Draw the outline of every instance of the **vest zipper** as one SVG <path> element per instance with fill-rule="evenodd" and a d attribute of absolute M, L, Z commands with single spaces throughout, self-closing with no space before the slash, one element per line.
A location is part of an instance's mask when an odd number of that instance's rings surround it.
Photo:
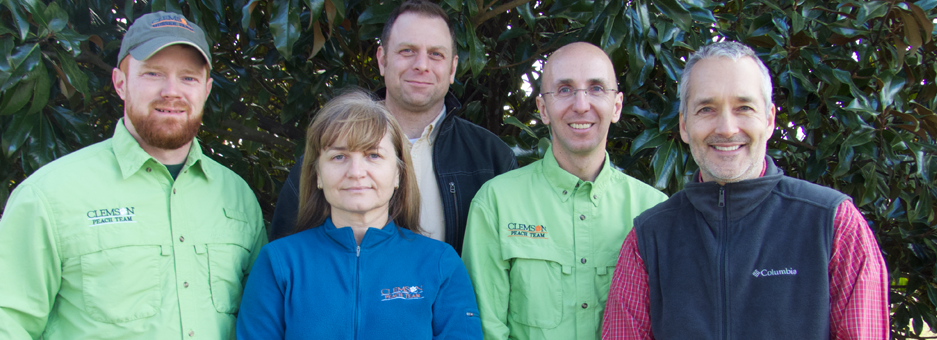
<path fill-rule="evenodd" d="M 728 282 L 728 275 L 727 271 L 728 267 L 728 261 L 727 250 L 729 247 L 729 226 L 727 209 L 725 206 L 725 187 L 721 185 L 719 193 L 719 201 L 718 205 L 723 208 L 723 231 L 722 229 L 723 246 L 721 254 L 722 260 L 722 271 L 723 279 L 722 288 L 723 306 L 722 310 L 723 318 L 723 339 L 728 340 L 729 336 L 728 327 L 729 329 L 728 300 L 727 288 Z"/>
<path fill-rule="evenodd" d="M 455 222 L 453 225 L 454 227 L 459 225 L 459 207 L 456 192 L 456 188 L 454 182 L 449 182 L 449 192 L 451 193 L 453 200 L 455 214 L 454 215 Z M 449 232 L 447 229 L 447 236 Z"/>
<path fill-rule="evenodd" d="M 360 260 L 360 244 L 356 248 L 356 260 L 355 283 L 355 295 L 354 318 L 354 339 L 358 339 L 358 325 L 359 313 L 358 309 L 359 305 L 359 293 L 360 285 L 359 280 L 360 268 L 359 264 Z"/>

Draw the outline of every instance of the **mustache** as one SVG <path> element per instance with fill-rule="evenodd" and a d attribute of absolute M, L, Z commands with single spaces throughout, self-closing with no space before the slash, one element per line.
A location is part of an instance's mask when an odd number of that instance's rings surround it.
<path fill-rule="evenodd" d="M 191 114 L 192 112 L 191 107 L 187 101 L 183 99 L 175 100 L 168 100 L 164 98 L 161 98 L 154 100 L 149 103 L 149 108 L 154 109 L 157 107 L 172 109 L 182 109 Z"/>
<path fill-rule="evenodd" d="M 751 142 L 751 138 L 743 133 L 738 133 L 728 138 L 720 136 L 714 134 L 707 137 L 704 141 L 706 144 L 725 143 L 739 143 L 746 144 Z"/>

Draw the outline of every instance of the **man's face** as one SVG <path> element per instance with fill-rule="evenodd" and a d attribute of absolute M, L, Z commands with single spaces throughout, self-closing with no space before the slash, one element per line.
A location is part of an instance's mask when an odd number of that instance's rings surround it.
<path fill-rule="evenodd" d="M 681 112 L 680 131 L 683 141 L 689 144 L 693 157 L 699 165 L 704 181 L 715 181 L 721 184 L 755 178 L 760 175 L 766 151 L 766 144 L 774 129 L 775 107 L 771 103 L 769 108 L 761 91 L 762 76 L 755 61 L 748 57 L 741 58 L 737 61 L 722 56 L 700 60 L 693 69 L 688 87 L 686 112 Z"/>
<path fill-rule="evenodd" d="M 619 120 L 622 107 L 623 95 L 619 92 L 607 93 L 601 96 L 593 96 L 583 91 L 578 91 L 571 97 L 565 99 L 551 94 L 542 95 L 536 99 L 543 123 L 550 125 L 554 152 L 569 155 L 586 156 L 604 152 L 608 132 L 610 124 Z M 555 52 L 547 62 L 542 79 L 542 91 L 555 93 L 579 89 L 587 89 L 599 86 L 607 90 L 617 89 L 613 66 L 602 50 L 586 43 L 567 46 Z"/>
<path fill-rule="evenodd" d="M 174 150 L 187 145 L 197 133 L 200 125 L 204 104 L 211 88 L 212 80 L 207 74 L 205 59 L 195 48 L 177 44 L 162 49 L 147 60 L 139 61 L 128 55 L 121 70 L 115 70 L 112 76 L 118 95 L 124 100 L 126 117 L 131 124 L 131 134 L 135 133 L 143 143 L 159 149 Z"/>
<path fill-rule="evenodd" d="M 438 17 L 429 17 L 409 12 L 399 15 L 391 29 L 388 40 L 378 47 L 377 56 L 380 72 L 384 76 L 387 93 L 386 99 L 391 106 L 414 112 L 426 111 L 442 103 L 450 85 L 454 80 L 458 57 L 452 49 L 453 44 L 446 21 Z"/>

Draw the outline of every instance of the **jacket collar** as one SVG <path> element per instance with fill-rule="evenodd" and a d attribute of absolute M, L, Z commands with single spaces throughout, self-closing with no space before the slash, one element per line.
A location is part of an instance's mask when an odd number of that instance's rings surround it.
<path fill-rule="evenodd" d="M 777 168 L 772 159 L 766 156 L 765 171 L 762 177 L 721 185 L 713 181 L 707 182 L 699 182 L 699 169 L 693 176 L 693 182 L 686 184 L 684 191 L 688 199 L 698 211 L 702 213 L 707 220 L 723 220 L 723 208 L 727 212 L 725 217 L 732 221 L 736 221 L 752 212 L 772 191 L 783 177 L 783 171 Z M 724 189 L 724 207 L 719 206 L 720 187 Z"/>
<path fill-rule="evenodd" d="M 127 179 L 149 163 L 152 167 L 160 163 L 154 158 L 144 151 L 139 144 L 128 131 L 121 117 L 116 124 L 114 134 L 111 141 L 111 146 L 120 167 L 123 179 Z M 197 139 L 193 139 L 185 163 L 183 167 L 183 171 L 192 167 L 200 169 L 197 173 L 201 173 L 205 175 L 206 179 L 211 180 L 212 176 L 210 168 L 202 166 L 202 157 L 204 157 Z"/>
<path fill-rule="evenodd" d="M 562 202 L 566 202 L 573 194 L 575 190 L 590 190 L 589 197 L 593 204 L 597 205 L 598 197 L 602 197 L 602 192 L 608 188 L 613 179 L 613 172 L 617 170 L 612 168 L 609 156 L 605 151 L 605 160 L 599 173 L 593 182 L 588 182 L 584 181 L 560 167 L 552 152 L 552 146 L 549 146 L 545 153 L 541 163 L 543 174 L 549 184 Z"/>
<path fill-rule="evenodd" d="M 357 246 L 352 228 L 349 227 L 337 228 L 329 216 L 322 225 L 327 236 L 331 239 L 340 247 L 344 250 L 352 253 L 357 252 Z M 381 229 L 373 228 L 369 228 L 363 238 L 360 246 L 362 251 L 374 249 L 382 243 L 395 237 L 400 233 L 395 223 L 391 220 Z"/>

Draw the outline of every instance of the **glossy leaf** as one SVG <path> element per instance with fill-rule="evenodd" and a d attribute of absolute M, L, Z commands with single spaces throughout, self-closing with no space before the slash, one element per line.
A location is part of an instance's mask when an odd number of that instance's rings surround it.
<path fill-rule="evenodd" d="M 299 10 L 295 8 L 297 0 L 281 0 L 279 1 L 274 1 L 274 12 L 273 17 L 270 22 L 270 28 L 277 51 L 287 59 L 291 59 L 294 44 L 299 40 L 300 33 Z"/>

